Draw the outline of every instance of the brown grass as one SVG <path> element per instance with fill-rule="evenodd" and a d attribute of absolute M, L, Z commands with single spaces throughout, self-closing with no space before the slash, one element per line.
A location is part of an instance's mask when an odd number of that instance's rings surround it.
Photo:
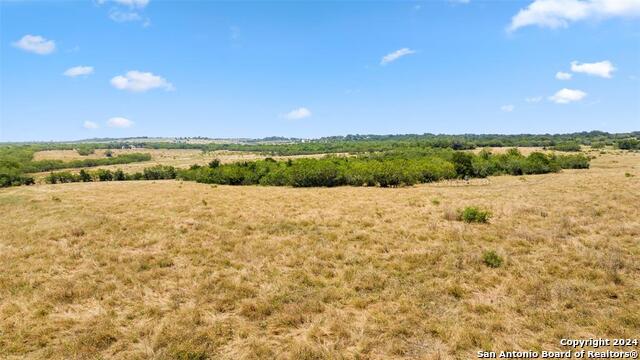
<path fill-rule="evenodd" d="M 172 181 L 83 183 L 11 188 L 0 190 L 0 352 L 0 358 L 231 359 L 415 358 L 424 359 L 475 358 L 475 350 L 562 349 L 557 342 L 564 337 L 626 338 L 640 335 L 640 212 L 640 176 L 626 177 L 625 172 L 640 175 L 640 154 L 603 155 L 592 161 L 592 169 L 522 177 L 495 177 L 483 182 L 437 184 L 395 189 L 365 188 L 298 189 L 277 187 L 231 187 Z M 465 224 L 446 215 L 470 204 L 490 209 L 494 215 L 489 224 Z M 491 268 L 482 263 L 483 252 L 493 250 L 505 260 L 499 268 Z"/>

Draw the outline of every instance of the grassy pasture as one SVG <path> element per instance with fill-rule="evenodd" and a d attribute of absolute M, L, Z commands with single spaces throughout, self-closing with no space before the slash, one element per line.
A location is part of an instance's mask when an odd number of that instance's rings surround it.
<path fill-rule="evenodd" d="M 626 338 L 640 335 L 640 210 L 640 153 L 598 155 L 588 170 L 565 170 L 556 174 L 493 177 L 469 181 L 453 181 L 394 189 L 349 187 L 313 188 L 211 186 L 191 182 L 163 181 L 56 184 L 0 189 L 0 265 L 0 358 L 229 359 L 417 358 L 422 359 L 475 358 L 475 351 L 526 349 L 565 350 L 557 344 L 560 338 Z M 492 211 L 488 224 L 468 223 L 457 220 L 459 210 L 471 205 Z M 493 251 L 503 260 L 488 266 L 486 254 Z"/>

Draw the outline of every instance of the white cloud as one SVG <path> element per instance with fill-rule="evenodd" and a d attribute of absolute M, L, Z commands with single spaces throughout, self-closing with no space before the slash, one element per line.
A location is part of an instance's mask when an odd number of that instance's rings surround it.
<path fill-rule="evenodd" d="M 89 129 L 97 129 L 99 127 L 97 123 L 90 121 L 84 121 L 83 126 L 84 128 Z"/>
<path fill-rule="evenodd" d="M 568 80 L 572 78 L 572 74 L 571 73 L 561 72 L 557 72 L 555 76 L 557 80 Z"/>
<path fill-rule="evenodd" d="M 386 55 L 381 59 L 381 65 L 385 65 L 394 61 L 402 57 L 408 55 L 413 54 L 417 51 L 412 50 L 408 48 L 402 48 Z"/>
<path fill-rule="evenodd" d="M 13 43 L 13 46 L 29 52 L 32 52 L 40 55 L 44 55 L 52 53 L 55 49 L 55 42 L 52 40 L 48 40 L 41 36 L 33 35 L 25 35 L 19 40 Z"/>
<path fill-rule="evenodd" d="M 108 2 L 112 2 L 116 3 L 120 5 L 128 6 L 132 8 L 143 8 L 147 6 L 149 2 L 149 0 L 98 0 L 98 4 L 104 4 Z"/>
<path fill-rule="evenodd" d="M 504 112 L 512 112 L 515 108 L 515 106 L 511 104 L 507 104 L 509 105 L 504 105 L 500 107 L 500 110 Z"/>
<path fill-rule="evenodd" d="M 116 9 L 109 11 L 109 18 L 114 21 L 117 22 L 127 22 L 138 21 L 142 20 L 142 18 L 137 12 L 129 11 L 125 11 L 115 10 Z"/>
<path fill-rule="evenodd" d="M 78 66 L 67 69 L 63 74 L 63 75 L 70 77 L 75 77 L 83 75 L 89 75 L 93 73 L 94 72 L 94 68 L 90 66 Z"/>
<path fill-rule="evenodd" d="M 563 88 L 557 92 L 552 96 L 549 97 L 549 100 L 559 104 L 566 104 L 572 102 L 579 101 L 586 97 L 587 93 L 583 91 L 571 89 Z"/>
<path fill-rule="evenodd" d="M 114 118 L 110 118 L 107 122 L 107 127 L 123 128 L 127 128 L 131 127 L 134 123 L 130 120 L 122 117 L 112 117 Z"/>
<path fill-rule="evenodd" d="M 170 91 L 174 90 L 173 85 L 163 78 L 149 72 L 129 71 L 124 76 L 118 75 L 111 79 L 111 84 L 116 88 L 122 90 L 128 90 L 134 92 L 143 92 L 157 88 L 161 88 L 167 91 Z"/>
<path fill-rule="evenodd" d="M 116 22 L 142 22 L 142 26 L 146 27 L 150 26 L 151 22 L 149 18 L 143 15 L 144 8 L 149 4 L 150 0 L 96 0 L 99 5 L 110 3 L 115 5 L 110 7 L 109 14 L 110 19 Z"/>
<path fill-rule="evenodd" d="M 571 71 L 578 73 L 585 73 L 590 75 L 597 76 L 605 78 L 611 78 L 611 73 L 615 71 L 616 69 L 611 62 L 607 60 L 608 61 L 604 61 L 592 63 L 579 63 L 576 61 L 571 62 Z"/>
<path fill-rule="evenodd" d="M 541 27 L 554 28 L 566 27 L 572 22 L 591 19 L 602 19 L 612 17 L 633 17 L 640 16 L 640 1 L 636 0 L 535 0 L 526 8 L 521 10 L 514 16 L 508 29 L 510 31 L 514 31 L 522 27 L 534 25 Z"/>
<path fill-rule="evenodd" d="M 529 97 L 525 98 L 525 102 L 530 103 L 537 103 L 541 101 L 542 99 L 542 97 L 540 96 L 536 96 L 532 97 Z"/>
<path fill-rule="evenodd" d="M 295 109 L 283 115 L 286 119 L 293 120 L 297 120 L 307 118 L 311 116 L 312 116 L 312 114 L 310 110 L 305 107 L 302 107 Z"/>
<path fill-rule="evenodd" d="M 147 6 L 149 2 L 149 0 L 113 0 L 116 2 L 120 4 L 129 6 L 134 7 L 143 8 Z"/>

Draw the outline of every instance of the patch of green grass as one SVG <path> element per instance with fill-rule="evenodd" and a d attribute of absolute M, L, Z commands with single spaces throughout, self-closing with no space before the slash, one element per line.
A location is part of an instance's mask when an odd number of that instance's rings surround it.
<path fill-rule="evenodd" d="M 483 259 L 484 264 L 492 268 L 496 268 L 500 267 L 503 263 L 503 258 L 496 253 L 495 251 L 491 250 L 489 251 L 485 251 L 482 256 L 482 261 Z"/>
<path fill-rule="evenodd" d="M 474 206 L 466 207 L 459 213 L 459 220 L 469 223 L 488 223 L 488 222 L 492 215 L 490 211 L 481 209 Z"/>

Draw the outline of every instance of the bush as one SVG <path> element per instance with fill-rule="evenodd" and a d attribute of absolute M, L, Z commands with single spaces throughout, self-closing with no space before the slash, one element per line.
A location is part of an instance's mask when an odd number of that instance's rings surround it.
<path fill-rule="evenodd" d="M 456 151 L 453 155 L 452 159 L 455 169 L 456 173 L 460 178 L 464 178 L 474 176 L 473 159 L 473 155 L 466 152 Z"/>
<path fill-rule="evenodd" d="M 47 176 L 45 178 L 45 182 L 50 184 L 63 183 L 67 183 L 76 182 L 80 181 L 80 176 L 78 175 L 73 174 L 69 172 L 52 172 Z"/>
<path fill-rule="evenodd" d="M 616 146 L 620 149 L 630 150 L 635 149 L 640 149 L 640 140 L 633 138 L 627 138 L 629 139 L 624 139 L 617 142 Z"/>
<path fill-rule="evenodd" d="M 83 146 L 78 148 L 77 147 L 76 151 L 79 155 L 83 156 L 87 156 L 91 154 L 95 153 L 95 149 L 93 147 Z"/>
<path fill-rule="evenodd" d="M 487 210 L 482 210 L 477 207 L 467 207 L 459 213 L 459 220 L 469 223 L 488 223 L 491 216 L 491 213 Z"/>
<path fill-rule="evenodd" d="M 590 165 L 587 157 L 582 154 L 577 154 L 575 155 L 561 155 L 553 157 L 553 160 L 563 169 L 588 169 Z"/>
<path fill-rule="evenodd" d="M 8 169 L 4 168 L 0 170 L 0 187 L 4 187 L 24 185 L 31 185 L 35 183 L 34 179 L 32 177 L 23 175 L 17 170 L 13 169 Z"/>
<path fill-rule="evenodd" d="M 580 144 L 579 144 L 575 142 L 566 142 L 564 143 L 560 143 L 556 145 L 551 147 L 552 150 L 568 152 L 577 152 L 581 150 Z"/>
<path fill-rule="evenodd" d="M 176 170 L 174 167 L 165 165 L 157 165 L 152 167 L 143 169 L 143 175 L 144 179 L 149 180 L 174 179 L 176 178 Z"/>
<path fill-rule="evenodd" d="M 117 169 L 113 174 L 113 180 L 116 181 L 122 181 L 126 180 L 126 176 L 122 170 L 121 169 Z"/>
<path fill-rule="evenodd" d="M 99 181 L 109 181 L 113 180 L 113 175 L 111 171 L 109 170 L 102 169 L 98 169 L 96 172 L 97 177 Z"/>
<path fill-rule="evenodd" d="M 80 181 L 85 182 L 89 182 L 93 181 L 93 179 L 90 173 L 83 169 L 81 169 L 79 175 Z"/>
<path fill-rule="evenodd" d="M 219 167 L 221 163 L 219 159 L 214 159 L 207 165 L 211 168 L 217 168 Z"/>
<path fill-rule="evenodd" d="M 492 268 L 496 268 L 500 267 L 503 263 L 503 259 L 494 251 L 493 250 L 489 251 L 485 251 L 482 256 L 482 261 L 483 259 L 484 264 Z"/>

